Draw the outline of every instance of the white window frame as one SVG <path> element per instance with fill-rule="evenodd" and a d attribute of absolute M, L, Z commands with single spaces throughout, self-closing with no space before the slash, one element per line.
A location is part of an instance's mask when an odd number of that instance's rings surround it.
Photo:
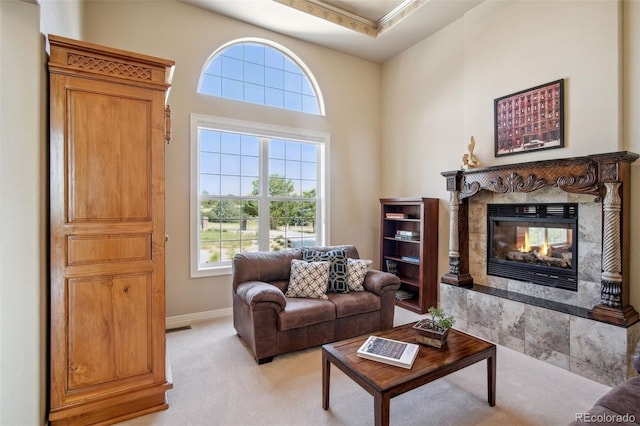
<path fill-rule="evenodd" d="M 205 266 L 200 263 L 199 220 L 200 216 L 199 197 L 199 154 L 200 150 L 198 132 L 199 127 L 206 127 L 217 130 L 255 135 L 259 137 L 276 138 L 318 143 L 320 150 L 317 181 L 318 186 L 317 190 L 319 202 L 316 230 L 319 245 L 324 245 L 328 232 L 327 212 L 329 208 L 328 201 L 328 150 L 330 137 L 328 133 L 308 129 L 292 128 L 264 123 L 232 119 L 223 117 L 192 113 L 190 131 L 191 156 L 190 163 L 191 176 L 190 183 L 190 273 L 192 278 L 223 275 L 229 275 L 233 271 L 230 262 L 210 266 Z M 265 167 L 264 162 L 269 160 L 263 158 L 260 173 L 260 179 L 264 178 Z M 261 232 L 263 232 L 265 220 L 269 215 L 261 215 Z M 261 240 L 265 237 L 261 233 Z"/>

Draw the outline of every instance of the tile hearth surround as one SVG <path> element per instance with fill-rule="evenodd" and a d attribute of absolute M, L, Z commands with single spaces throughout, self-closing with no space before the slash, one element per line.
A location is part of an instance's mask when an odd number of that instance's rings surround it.
<path fill-rule="evenodd" d="M 607 385 L 613 386 L 636 374 L 630 363 L 631 356 L 640 337 L 640 322 L 626 328 L 586 318 L 586 312 L 600 301 L 601 232 L 602 205 L 591 195 L 567 193 L 551 185 L 533 192 L 500 194 L 484 191 L 469 199 L 469 270 L 476 284 L 497 290 L 501 293 L 522 295 L 519 299 L 535 298 L 539 301 L 557 302 L 575 308 L 576 313 L 567 313 L 492 295 L 490 291 L 482 292 L 440 283 L 440 302 L 442 307 L 457 318 L 456 328 L 460 329 Z M 531 284 L 516 280 L 486 275 L 487 237 L 487 217 L 486 204 L 491 203 L 530 203 L 578 203 L 579 212 L 578 249 L 578 292 Z"/>

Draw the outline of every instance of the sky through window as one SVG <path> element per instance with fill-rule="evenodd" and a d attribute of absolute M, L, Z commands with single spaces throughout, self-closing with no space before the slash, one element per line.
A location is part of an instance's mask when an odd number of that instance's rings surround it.
<path fill-rule="evenodd" d="M 308 76 L 303 70 L 290 56 L 271 46 L 255 42 L 240 42 L 226 47 L 214 55 L 206 66 L 201 78 L 198 92 L 209 95 L 313 114 L 320 114 L 319 99 Z"/>

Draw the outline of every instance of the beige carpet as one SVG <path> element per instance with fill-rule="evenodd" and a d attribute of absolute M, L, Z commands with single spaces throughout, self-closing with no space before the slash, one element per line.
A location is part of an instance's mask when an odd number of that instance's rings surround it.
<path fill-rule="evenodd" d="M 192 329 L 167 334 L 167 348 L 172 369 L 174 388 L 168 394 L 170 409 L 127 421 L 123 425 L 359 425 L 373 425 L 373 398 L 333 366 L 331 372 L 330 410 L 324 411 L 321 406 L 321 351 L 319 347 L 277 357 L 270 363 L 258 366 L 234 330 L 231 317 L 194 323 Z M 574 419 L 576 413 L 586 411 L 608 387 L 503 347 L 498 347 L 497 364 L 497 402 L 495 408 L 487 404 L 486 362 L 482 362 L 392 399 L 390 422 L 395 425 L 565 425 Z M 411 322 L 420 317 L 397 307 L 395 324 Z"/>

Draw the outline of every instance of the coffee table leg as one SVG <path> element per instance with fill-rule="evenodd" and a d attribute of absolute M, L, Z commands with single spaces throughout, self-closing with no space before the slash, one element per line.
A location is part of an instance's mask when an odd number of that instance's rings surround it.
<path fill-rule="evenodd" d="M 329 400 L 330 378 L 330 362 L 327 357 L 323 349 L 322 356 L 322 389 L 323 397 L 322 406 L 325 411 L 329 408 Z"/>
<path fill-rule="evenodd" d="M 390 394 L 386 393 L 374 392 L 374 422 L 375 426 L 389 426 L 390 406 Z"/>
<path fill-rule="evenodd" d="M 488 394 L 488 401 L 490 406 L 495 406 L 496 400 L 496 359 L 497 353 L 495 348 L 494 348 L 491 356 L 487 360 L 487 372 Z"/>

